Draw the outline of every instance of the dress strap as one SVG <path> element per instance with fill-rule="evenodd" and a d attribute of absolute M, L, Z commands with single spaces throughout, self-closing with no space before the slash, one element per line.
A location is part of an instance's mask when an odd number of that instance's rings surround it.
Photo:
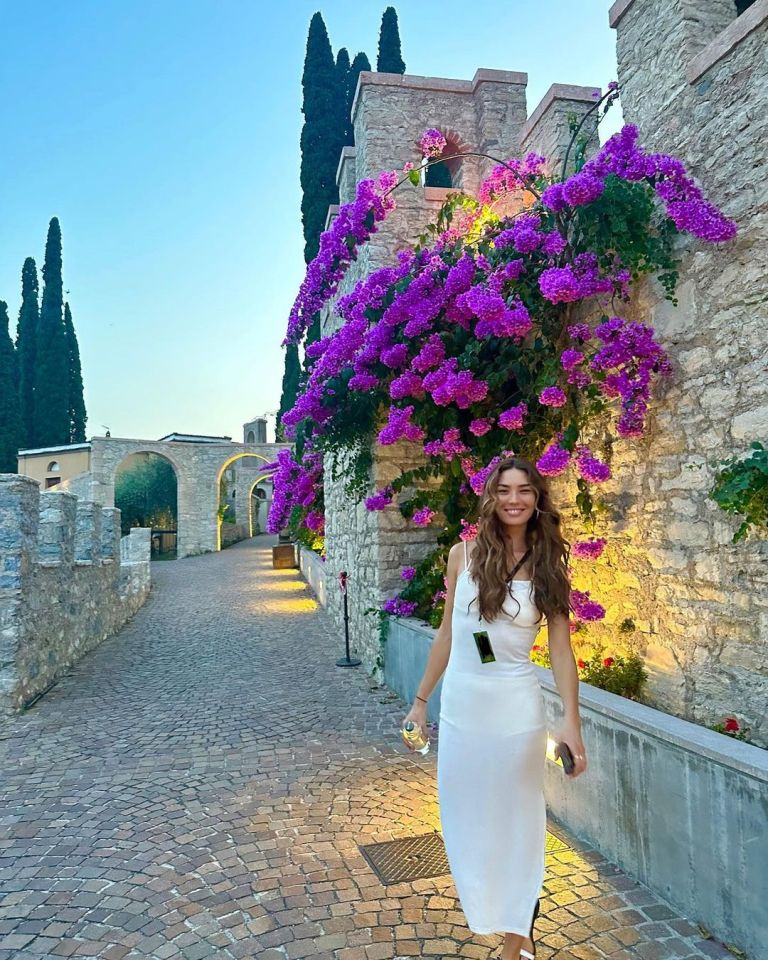
<path fill-rule="evenodd" d="M 464 547 L 464 570 L 468 569 L 468 554 L 467 541 L 465 540 L 463 541 Z"/>

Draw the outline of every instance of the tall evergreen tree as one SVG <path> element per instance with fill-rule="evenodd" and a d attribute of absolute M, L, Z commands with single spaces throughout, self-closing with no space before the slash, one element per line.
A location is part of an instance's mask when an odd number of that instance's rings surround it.
<path fill-rule="evenodd" d="M 404 74 L 406 69 L 405 64 L 402 58 L 397 14 L 394 7 L 388 6 L 382 17 L 378 49 L 377 70 L 379 72 Z"/>
<path fill-rule="evenodd" d="M 356 90 L 360 73 L 364 71 L 371 71 L 371 65 L 367 55 L 363 52 L 358 52 L 352 62 L 347 76 L 346 99 L 346 104 L 345 143 L 348 145 L 354 145 L 354 134 L 351 113 L 352 104 Z"/>
<path fill-rule="evenodd" d="M 28 448 L 34 446 L 33 419 L 37 328 L 39 323 L 38 280 L 36 264 L 33 258 L 27 257 L 22 268 L 22 301 L 17 324 L 16 343 L 19 377 L 19 401 L 22 430 L 21 444 Z"/>
<path fill-rule="evenodd" d="M 70 430 L 68 390 L 69 378 L 69 360 L 67 340 L 63 320 L 63 297 L 61 232 L 58 219 L 54 217 L 50 222 L 47 239 L 43 275 L 44 287 L 36 340 L 33 425 L 33 446 L 65 445 L 70 442 Z"/>
<path fill-rule="evenodd" d="M 349 54 L 346 48 L 342 46 L 337 53 L 335 65 L 338 85 L 343 89 L 346 90 L 347 79 L 351 64 Z"/>
<path fill-rule="evenodd" d="M 298 393 L 301 381 L 301 365 L 299 359 L 298 348 L 296 344 L 289 343 L 286 347 L 285 363 L 280 404 L 277 419 L 276 431 L 280 440 L 283 436 L 281 419 L 283 415 L 294 406 Z"/>
<path fill-rule="evenodd" d="M 16 350 L 9 334 L 9 319 L 7 305 L 4 301 L 0 301 L 0 473 L 17 473 L 17 457 L 22 441 L 22 428 L 18 392 L 18 367 Z"/>
<path fill-rule="evenodd" d="M 318 12 L 313 15 L 309 29 L 302 81 L 304 122 L 301 134 L 301 164 L 302 210 L 305 244 L 305 261 L 310 262 L 317 253 L 319 236 L 324 227 L 329 205 L 339 201 L 335 176 L 341 150 L 344 143 L 344 125 L 342 111 L 344 92 L 338 81 L 338 73 L 322 15 Z"/>
<path fill-rule="evenodd" d="M 78 343 L 72 320 L 69 304 L 65 301 L 64 310 L 64 324 L 67 341 L 69 378 L 68 379 L 68 395 L 70 434 L 69 439 L 71 443 L 81 443 L 85 441 L 85 427 L 87 419 L 83 393 L 83 385 L 80 356 Z"/>

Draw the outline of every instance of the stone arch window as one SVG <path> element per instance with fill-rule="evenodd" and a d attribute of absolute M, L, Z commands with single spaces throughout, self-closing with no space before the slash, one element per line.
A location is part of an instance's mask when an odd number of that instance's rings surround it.
<path fill-rule="evenodd" d="M 47 472 L 50 473 L 59 473 L 61 468 L 59 463 L 55 460 L 48 463 Z"/>
<path fill-rule="evenodd" d="M 247 435 L 246 442 L 246 443 L 251 444 L 255 443 L 255 436 L 254 431 L 250 430 L 249 430 Z"/>
<path fill-rule="evenodd" d="M 442 130 L 447 142 L 443 155 L 455 158 L 437 163 L 427 168 L 425 175 L 425 186 L 434 187 L 461 189 L 463 184 L 462 160 L 453 155 L 467 152 L 469 148 L 456 131 L 451 129 Z"/>

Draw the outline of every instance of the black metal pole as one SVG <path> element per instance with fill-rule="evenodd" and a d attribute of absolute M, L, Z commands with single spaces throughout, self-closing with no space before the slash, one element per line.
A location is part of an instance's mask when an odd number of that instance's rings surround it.
<path fill-rule="evenodd" d="M 348 579 L 348 575 L 346 571 L 342 571 L 339 576 L 339 582 L 343 595 L 343 609 L 345 640 L 345 648 L 346 654 L 344 658 L 337 660 L 336 665 L 346 667 L 356 666 L 361 664 L 361 660 L 350 658 L 349 624 L 348 601 L 348 593 L 347 589 Z"/>

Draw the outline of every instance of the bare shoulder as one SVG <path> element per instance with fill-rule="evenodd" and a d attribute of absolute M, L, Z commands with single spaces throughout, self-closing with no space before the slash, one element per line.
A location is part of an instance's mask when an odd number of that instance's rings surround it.
<path fill-rule="evenodd" d="M 448 556 L 448 569 L 458 573 L 465 565 L 465 559 L 471 556 L 474 545 L 472 542 L 459 541 L 451 547 Z"/>

